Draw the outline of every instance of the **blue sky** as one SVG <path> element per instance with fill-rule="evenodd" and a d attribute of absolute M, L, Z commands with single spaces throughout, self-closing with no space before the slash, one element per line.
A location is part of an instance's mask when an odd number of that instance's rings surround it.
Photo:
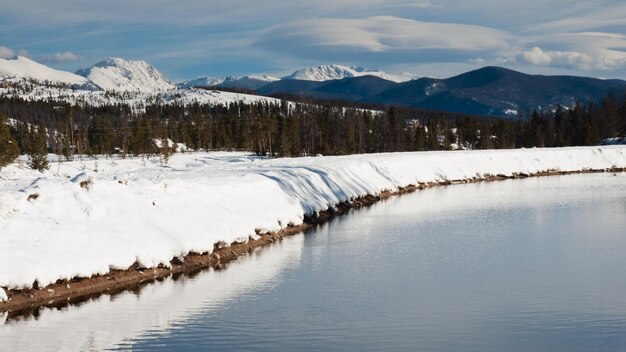
<path fill-rule="evenodd" d="M 626 3 L 622 1 L 534 0 L 515 1 L 443 0 L 420 1 L 390 0 L 263 0 L 189 0 L 185 1 L 157 0 L 0 0 L 0 58 L 23 54 L 57 68 L 74 71 L 109 57 L 147 60 L 174 81 L 204 76 L 218 76 L 260 73 L 281 76 L 301 67 L 332 63 L 363 66 L 390 72 L 408 72 L 427 76 L 446 77 L 486 65 L 499 65 L 529 73 L 566 74 L 626 79 Z"/>

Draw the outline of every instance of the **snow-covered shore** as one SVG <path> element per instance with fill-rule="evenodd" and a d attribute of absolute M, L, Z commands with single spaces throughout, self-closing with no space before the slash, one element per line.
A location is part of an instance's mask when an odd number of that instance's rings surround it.
<path fill-rule="evenodd" d="M 211 252 L 215 242 L 244 241 L 258 231 L 276 231 L 289 225 L 302 223 L 304 217 L 357 197 L 418 183 L 481 178 L 489 174 L 510 176 L 516 173 L 532 174 L 550 170 L 569 171 L 626 167 L 626 146 L 476 151 L 403 153 L 266 160 L 239 153 L 207 153 L 175 154 L 164 167 L 158 159 L 94 160 L 53 163 L 49 171 L 41 173 L 15 163 L 0 171 L 0 288 L 30 288 L 35 281 L 42 287 L 58 280 L 106 273 L 111 269 L 125 269 L 136 262 L 146 267 L 169 264 L 172 259 L 193 252 Z"/>

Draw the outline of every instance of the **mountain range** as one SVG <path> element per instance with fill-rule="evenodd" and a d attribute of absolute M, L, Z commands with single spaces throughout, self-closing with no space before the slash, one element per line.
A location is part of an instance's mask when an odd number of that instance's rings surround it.
<path fill-rule="evenodd" d="M 284 80 L 297 80 L 320 81 L 318 82 L 365 76 L 374 76 L 388 81 L 399 82 L 411 81 L 419 76 L 409 73 L 390 74 L 380 70 L 370 70 L 362 67 L 352 66 L 348 66 L 332 64 L 333 65 L 322 65 L 315 67 L 310 67 L 298 70 L 291 74 L 282 78 Z"/>
<path fill-rule="evenodd" d="M 258 89 L 272 82 L 280 80 L 279 78 L 263 75 L 256 76 L 252 75 L 250 76 L 229 76 L 221 78 L 209 77 L 202 77 L 182 82 L 176 85 L 180 88 L 213 87 L 230 88 L 236 88 L 252 90 Z"/>
<path fill-rule="evenodd" d="M 446 79 L 422 78 L 399 83 L 373 76 L 364 76 L 328 81 L 283 80 L 267 84 L 256 92 L 260 94 L 277 96 L 281 94 L 310 97 L 320 99 L 342 99 L 356 102 L 406 106 L 418 108 L 448 111 L 479 115 L 513 117 L 521 113 L 527 115 L 534 110 L 551 110 L 560 105 L 567 108 L 572 107 L 578 102 L 584 103 L 597 102 L 611 92 L 621 93 L 626 90 L 626 80 L 607 80 L 583 77 L 530 75 L 499 67 L 485 67 Z"/>
<path fill-rule="evenodd" d="M 0 81 L 26 81 L 38 84 L 43 97 L 46 90 L 56 86 L 66 86 L 85 95 L 108 91 L 155 95 L 166 93 L 180 97 L 185 101 L 193 101 L 200 94 L 210 101 L 224 101 L 225 93 L 198 90 L 194 87 L 231 88 L 246 89 L 263 96 L 287 95 L 388 105 L 397 105 L 480 115 L 513 117 L 521 113 L 527 115 L 530 111 L 554 109 L 558 105 L 571 108 L 576 102 L 586 103 L 600 100 L 610 92 L 622 92 L 626 90 L 626 80 L 606 80 L 582 77 L 530 75 L 499 67 L 486 67 L 446 79 L 420 78 L 409 74 L 391 75 L 382 71 L 338 65 L 326 65 L 302 69 L 280 79 L 269 76 L 247 76 L 218 78 L 204 77 L 175 84 L 171 83 L 163 74 L 146 62 L 111 58 L 99 62 L 89 68 L 81 69 L 73 73 L 54 69 L 22 56 L 11 59 L 0 59 Z M 247 99 L 257 100 L 263 97 L 247 96 Z"/>

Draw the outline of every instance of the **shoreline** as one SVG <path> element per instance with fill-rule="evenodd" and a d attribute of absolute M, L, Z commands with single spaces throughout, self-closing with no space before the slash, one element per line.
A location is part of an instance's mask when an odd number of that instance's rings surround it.
<path fill-rule="evenodd" d="M 125 270 L 111 270 L 108 274 L 69 280 L 60 280 L 48 286 L 17 290 L 5 290 L 9 300 L 0 302 L 0 313 L 8 313 L 9 318 L 31 314 L 36 315 L 38 309 L 46 307 L 59 308 L 78 303 L 105 294 L 113 294 L 138 288 L 143 285 L 175 275 L 195 273 L 209 268 L 220 269 L 224 265 L 252 251 L 256 248 L 269 245 L 286 237 L 302 233 L 337 216 L 345 214 L 351 209 L 369 206 L 393 196 L 411 193 L 420 190 L 440 186 L 469 183 L 486 182 L 533 177 L 554 176 L 594 173 L 626 173 L 626 168 L 614 167 L 606 169 L 585 169 L 573 171 L 548 170 L 530 174 L 514 173 L 510 176 L 488 174 L 474 178 L 414 184 L 401 187 L 396 191 L 383 190 L 377 195 L 367 195 L 348 202 L 336 204 L 335 208 L 320 212 L 315 217 L 305 217 L 302 224 L 284 228 L 280 231 L 260 234 L 258 238 L 251 238 L 246 243 L 216 244 L 212 253 L 190 253 L 181 260 L 176 258 L 171 261 L 170 268 L 161 266 L 152 268 L 140 268 L 136 263 Z"/>

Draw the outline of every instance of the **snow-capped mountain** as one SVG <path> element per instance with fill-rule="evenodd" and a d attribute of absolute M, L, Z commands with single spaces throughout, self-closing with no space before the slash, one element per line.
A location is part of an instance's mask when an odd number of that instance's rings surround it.
<path fill-rule="evenodd" d="M 154 92 L 171 90 L 176 88 L 164 75 L 145 61 L 137 60 L 131 60 L 127 61 L 119 58 L 109 58 L 88 68 L 78 70 L 75 74 L 85 77 L 100 87 L 105 90 L 120 91 Z"/>
<path fill-rule="evenodd" d="M 381 70 L 369 70 L 362 67 L 332 64 L 330 65 L 322 65 L 315 67 L 310 67 L 298 70 L 288 76 L 283 77 L 283 79 L 289 79 L 313 81 L 325 81 L 364 76 L 369 75 L 396 82 L 402 82 L 409 81 L 418 77 L 418 76 L 409 73 L 389 74 Z"/>
<path fill-rule="evenodd" d="M 272 82 L 280 80 L 281 79 L 273 76 L 265 75 L 248 75 L 246 76 L 242 76 L 236 79 L 241 80 L 256 80 L 268 82 Z"/>
<path fill-rule="evenodd" d="M 222 91 L 176 88 L 159 72 L 144 62 L 129 62 L 119 59 L 109 59 L 99 63 L 90 68 L 78 71 L 81 75 L 53 69 L 24 57 L 8 60 L 0 59 L 0 95 L 32 101 L 40 100 L 66 102 L 71 104 L 95 106 L 126 104 L 136 111 L 142 111 L 147 101 L 158 102 L 165 104 L 194 104 L 227 105 L 234 102 L 256 103 L 261 102 L 279 104 L 281 100 L 263 96 Z M 117 94 L 108 94 L 113 90 Z"/>
<path fill-rule="evenodd" d="M 170 83 L 165 76 L 144 61 L 126 61 L 122 59 L 107 59 L 89 68 L 80 70 L 76 74 L 54 69 L 22 56 L 11 59 L 0 59 L 0 95 L 31 100 L 55 100 L 84 105 L 100 106 L 108 104 L 124 104 L 139 109 L 148 101 L 157 101 L 166 104 L 228 104 L 236 101 L 276 103 L 280 100 L 268 97 L 285 94 L 310 98 L 353 101 L 357 102 L 407 106 L 418 108 L 457 112 L 476 115 L 511 116 L 536 110 L 546 111 L 559 105 L 565 107 L 572 106 L 577 102 L 598 102 L 610 92 L 617 92 L 626 90 L 626 80 L 602 80 L 582 77 L 529 75 L 499 67 L 487 67 L 445 79 L 423 78 L 397 83 L 404 80 L 384 72 L 338 65 L 330 65 L 304 69 L 282 79 L 266 76 L 245 76 L 214 79 L 206 77 L 186 82 L 177 87 Z M 237 88 L 256 93 L 225 92 L 219 88 Z M 193 89 L 197 86 L 217 86 L 214 90 Z M 415 78 L 409 75 L 403 78 Z M 114 91 L 121 94 L 109 94 Z"/>
<path fill-rule="evenodd" d="M 200 77 L 198 78 L 184 81 L 176 84 L 179 88 L 184 88 L 205 87 L 209 87 L 217 85 L 224 82 L 224 78 L 208 77 Z"/>
<path fill-rule="evenodd" d="M 257 89 L 266 84 L 280 80 L 279 78 L 265 75 L 249 75 L 245 76 L 229 76 L 221 78 L 209 77 L 203 77 L 179 83 L 176 85 L 181 88 L 208 87 L 215 86 L 237 88 Z"/>
<path fill-rule="evenodd" d="M 88 85 L 89 81 L 87 78 L 68 72 L 54 69 L 34 61 L 24 56 L 18 56 L 11 59 L 0 59 L 0 80 L 13 79 L 26 79 L 42 83 L 48 82 L 54 84 L 81 85 Z"/>

